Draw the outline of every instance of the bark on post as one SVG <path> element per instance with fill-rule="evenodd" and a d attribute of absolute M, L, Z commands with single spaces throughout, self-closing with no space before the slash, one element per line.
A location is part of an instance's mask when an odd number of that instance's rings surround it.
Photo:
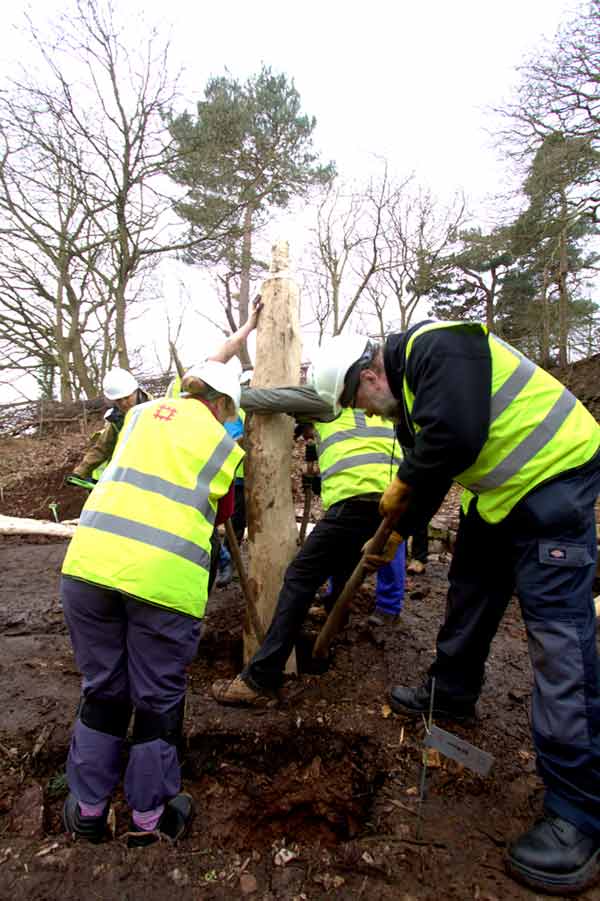
<path fill-rule="evenodd" d="M 245 463 L 245 482 L 249 546 L 248 582 L 256 603 L 257 614 L 266 633 L 271 621 L 286 567 L 297 552 L 297 531 L 291 485 L 293 433 L 293 420 L 285 414 L 273 415 L 255 415 L 248 417 L 245 438 L 247 455 Z M 301 347 L 298 308 L 299 294 L 297 285 L 289 276 L 288 242 L 274 244 L 270 274 L 264 283 L 261 292 L 264 305 L 257 328 L 253 385 L 263 387 L 300 384 Z M 249 617 L 246 613 L 244 624 L 244 660 L 248 660 L 259 646 Z M 295 661 L 291 661 L 291 667 L 295 670 Z"/>

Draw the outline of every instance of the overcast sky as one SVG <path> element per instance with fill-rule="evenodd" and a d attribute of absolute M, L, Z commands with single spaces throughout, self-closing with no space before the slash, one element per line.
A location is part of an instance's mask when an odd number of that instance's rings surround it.
<path fill-rule="evenodd" d="M 432 0 L 423 3 L 381 0 L 359 3 L 348 0 L 280 0 L 226 0 L 191 3 L 185 0 L 114 0 L 117 13 L 131 16 L 133 34 L 143 31 L 141 17 L 171 38 L 171 66 L 184 69 L 180 88 L 190 107 L 201 97 L 208 78 L 226 71 L 243 79 L 259 70 L 263 62 L 293 78 L 301 96 L 304 111 L 317 117 L 315 141 L 324 158 L 334 160 L 342 177 L 363 179 L 374 166 L 373 154 L 385 157 L 398 177 L 415 171 L 418 180 L 443 198 L 463 189 L 473 209 L 481 208 L 486 196 L 500 189 L 506 171 L 488 133 L 495 121 L 485 110 L 509 98 L 517 79 L 516 68 L 526 55 L 535 52 L 581 4 L 564 0 L 504 0 L 503 4 L 481 0 Z M 6 73 L 21 47 L 11 25 L 18 24 L 27 8 L 42 33 L 45 19 L 67 4 L 35 0 L 31 4 L 15 0 L 3 9 L 3 27 L 0 39 L 0 61 Z"/>
<path fill-rule="evenodd" d="M 208 75 L 221 73 L 225 67 L 240 78 L 257 71 L 263 61 L 294 77 L 306 111 L 318 117 L 317 141 L 325 156 L 335 159 L 342 174 L 363 170 L 371 153 L 383 154 L 401 173 L 416 169 L 420 177 L 438 190 L 450 193 L 459 186 L 475 196 L 494 190 L 499 171 L 484 127 L 493 125 L 484 110 L 508 97 L 516 79 L 515 68 L 527 53 L 539 48 L 544 35 L 551 39 L 560 21 L 578 6 L 561 0 L 505 0 L 501 3 L 479 0 L 432 0 L 420 3 L 397 0 L 372 0 L 360 3 L 345 0 L 304 0 L 298 3 L 264 0 L 196 4 L 197 13 L 191 13 L 189 2 L 170 0 L 167 11 L 173 26 L 173 56 L 187 68 L 184 81 L 187 96 L 199 98 Z M 149 18 L 156 7 L 152 2 L 144 4 Z"/>

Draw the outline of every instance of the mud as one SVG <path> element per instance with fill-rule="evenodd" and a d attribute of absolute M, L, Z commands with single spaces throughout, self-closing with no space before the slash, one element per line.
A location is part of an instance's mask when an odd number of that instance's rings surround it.
<path fill-rule="evenodd" d="M 197 813 L 190 837 L 178 846 L 128 850 L 119 836 L 127 830 L 128 814 L 121 794 L 115 797 L 116 838 L 98 847 L 73 842 L 61 833 L 60 810 L 65 794 L 64 763 L 80 686 L 58 600 L 58 577 L 66 543 L 10 540 L 0 546 L 3 581 L 0 591 L 0 629 L 3 649 L 0 686 L 0 897 L 19 899 L 163 899 L 176 891 L 180 899 L 254 897 L 264 899 L 378 898 L 389 899 L 524 899 L 536 896 L 505 876 L 502 859 L 506 840 L 522 831 L 541 808 L 541 786 L 535 772 L 528 722 L 530 675 L 525 636 L 517 606 L 512 604 L 493 646 L 476 724 L 450 729 L 497 757 L 489 777 L 483 778 L 442 757 L 430 760 L 424 803 L 419 803 L 424 725 L 391 714 L 385 696 L 392 682 L 415 683 L 429 664 L 444 606 L 447 560 L 430 562 L 425 576 L 409 579 L 405 611 L 399 626 L 383 635 L 371 633 L 366 620 L 372 601 L 372 585 L 362 589 L 348 627 L 336 645 L 329 668 L 321 676 L 305 674 L 286 683 L 284 705 L 260 713 L 219 707 L 209 695 L 212 680 L 234 675 L 240 667 L 243 605 L 238 585 L 213 592 L 199 655 L 191 668 L 186 720 L 186 741 L 182 751 L 184 786 L 196 799 Z M 585 897 L 600 898 L 594 888 Z"/>
<path fill-rule="evenodd" d="M 366 584 L 356 600 L 350 623 L 334 646 L 331 659 L 320 675 L 310 672 L 310 644 L 320 625 L 311 621 L 296 656 L 305 673 L 286 682 L 282 706 L 259 712 L 222 708 L 210 698 L 212 680 L 236 675 L 241 665 L 244 605 L 238 583 L 212 593 L 198 657 L 191 667 L 182 758 L 184 786 L 195 798 L 197 812 L 190 836 L 178 846 L 128 850 L 123 840 L 129 816 L 121 793 L 114 797 L 115 838 L 97 847 L 73 842 L 62 833 L 60 813 L 66 790 L 64 770 L 70 730 L 79 698 L 79 681 L 58 599 L 59 572 L 67 544 L 61 540 L 0 538 L 0 898 L 78 901 L 82 898 L 158 901 L 176 894 L 180 900 L 249 898 L 318 901 L 325 898 L 360 899 L 520 901 L 537 897 L 508 878 L 502 865 L 506 842 L 528 827 L 541 808 L 542 788 L 536 775 L 528 721 L 531 680 L 525 633 L 516 602 L 510 606 L 492 648 L 477 721 L 469 728 L 440 723 L 496 757 L 491 773 L 485 779 L 440 756 L 429 759 L 424 799 L 420 802 L 424 724 L 393 715 L 386 701 L 392 683 L 417 684 L 430 664 L 445 602 L 448 556 L 435 554 L 424 576 L 408 578 L 405 609 L 398 627 L 374 634 L 366 621 L 373 604 L 373 584 Z M 57 504 L 60 519 L 78 515 L 86 494 L 63 483 L 84 450 L 85 434 L 53 433 L 44 440 L 0 437 L 0 513 L 49 519 L 49 503 Z M 457 502 L 452 494 L 442 510 L 439 534 L 450 535 L 456 527 Z M 303 502 L 296 470 L 293 493 L 299 511 Z M 600 901 L 600 887 L 583 896 Z"/>

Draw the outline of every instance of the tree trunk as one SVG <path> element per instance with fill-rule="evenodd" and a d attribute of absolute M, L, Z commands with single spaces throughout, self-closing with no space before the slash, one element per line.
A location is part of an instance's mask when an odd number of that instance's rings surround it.
<path fill-rule="evenodd" d="M 292 467 L 293 420 L 285 414 L 272 415 L 254 415 L 248 418 L 245 441 L 247 456 L 245 464 L 245 483 L 249 540 L 249 586 L 254 595 L 259 619 L 266 633 L 272 618 L 286 568 L 297 552 L 297 531 L 291 481 Z M 265 281 L 261 291 L 264 304 L 258 323 L 256 349 L 256 359 L 253 384 L 263 387 L 300 384 L 301 347 L 299 325 L 299 294 L 297 285 L 288 275 L 288 242 L 280 242 L 273 247 L 271 274 Z M 259 646 L 247 613 L 244 624 L 244 658 L 247 662 Z"/>
<path fill-rule="evenodd" d="M 559 243 L 559 272 L 558 277 L 559 299 L 559 366 L 563 367 L 568 364 L 568 314 L 569 300 L 567 286 L 568 265 L 567 246 L 567 227 L 566 225 L 560 230 Z M 563 221 L 566 221 L 566 212 L 565 212 Z"/>
<path fill-rule="evenodd" d="M 250 277 L 252 262 L 252 226 L 253 208 L 249 204 L 244 213 L 242 246 L 239 303 L 239 327 L 248 320 L 250 296 Z M 244 340 L 238 355 L 243 368 L 251 368 L 251 361 L 248 352 L 246 343 Z"/>
<path fill-rule="evenodd" d="M 56 320 L 54 325 L 54 329 L 56 352 L 59 368 L 60 382 L 60 401 L 65 402 L 72 400 L 71 384 L 69 372 L 70 368 L 70 362 L 69 343 L 65 336 L 64 331 L 65 327 L 63 310 L 64 296 L 65 289 L 62 271 L 60 271 L 58 281 L 56 301 Z"/>
<path fill-rule="evenodd" d="M 119 284 L 115 293 L 114 299 L 115 307 L 115 341 L 116 357 L 119 367 L 129 370 L 129 360 L 125 333 L 126 315 L 125 284 Z"/>
<path fill-rule="evenodd" d="M 551 366 L 550 347 L 550 322 L 549 311 L 548 290 L 550 281 L 549 266 L 544 266 L 543 277 L 542 290 L 540 299 L 541 303 L 540 335 L 540 365 L 547 369 Z"/>

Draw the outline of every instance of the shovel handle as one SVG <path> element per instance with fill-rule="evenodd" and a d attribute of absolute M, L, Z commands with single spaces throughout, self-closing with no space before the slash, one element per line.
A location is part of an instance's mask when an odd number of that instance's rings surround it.
<path fill-rule="evenodd" d="M 332 640 L 340 630 L 349 604 L 366 576 L 365 559 L 368 555 L 381 553 L 394 530 L 392 521 L 387 518 L 382 521 L 373 537 L 368 541 L 360 560 L 337 599 L 314 644 L 313 653 L 313 658 L 322 658 L 326 657 Z"/>
<path fill-rule="evenodd" d="M 246 602 L 249 619 L 259 645 L 263 642 L 265 635 L 258 613 L 254 596 L 248 581 L 245 569 L 243 563 L 239 546 L 230 518 L 225 521 L 225 532 L 228 540 L 229 548 L 237 570 L 243 594 Z"/>

